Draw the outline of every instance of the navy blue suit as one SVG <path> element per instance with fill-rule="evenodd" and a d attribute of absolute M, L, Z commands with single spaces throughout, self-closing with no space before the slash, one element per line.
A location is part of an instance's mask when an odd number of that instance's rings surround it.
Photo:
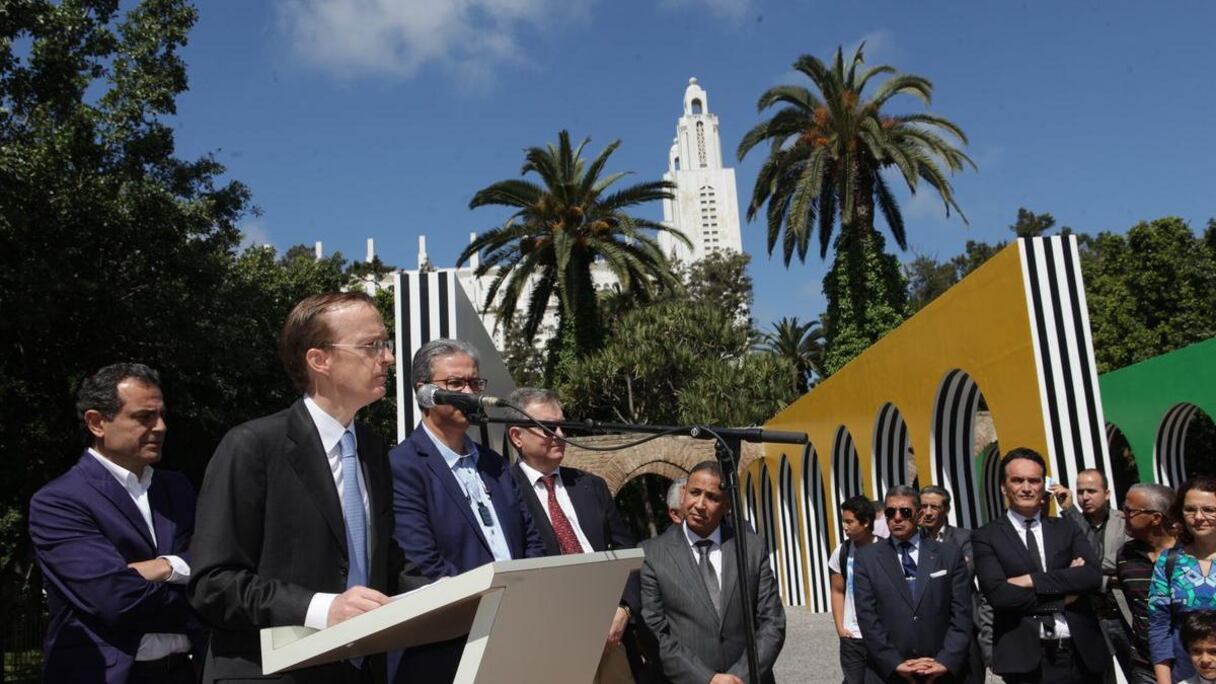
<path fill-rule="evenodd" d="M 177 555 L 190 564 L 188 549 L 194 526 L 195 495 L 187 479 L 179 473 L 156 469 L 147 493 L 157 540 L 153 544 L 145 521 L 127 490 L 87 450 L 69 471 L 41 488 L 31 500 L 29 528 L 48 598 L 50 620 L 44 647 L 44 681 L 104 681 L 111 684 L 126 683 L 142 637 L 149 633 L 181 633 L 198 640 L 203 632 L 188 603 L 185 586 L 144 580 L 128 563 L 145 561 L 164 555 Z"/>
<path fill-rule="evenodd" d="M 423 427 L 419 425 L 406 440 L 389 452 L 389 459 L 392 473 L 395 522 L 395 539 L 411 562 L 429 579 L 458 575 L 494 561 L 493 555 L 459 482 Z M 522 501 L 505 458 L 492 450 L 478 446 L 477 471 L 488 492 L 512 558 L 543 557 L 546 553 L 531 514 Z M 408 650 L 403 653 L 397 676 L 399 681 L 445 682 L 454 679 L 465 639 L 461 638 Z"/>

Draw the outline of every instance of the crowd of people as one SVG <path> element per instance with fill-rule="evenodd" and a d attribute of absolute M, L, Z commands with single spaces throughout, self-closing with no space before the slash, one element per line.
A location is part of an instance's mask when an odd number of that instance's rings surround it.
<path fill-rule="evenodd" d="M 567 444 L 561 429 L 518 423 L 506 431 L 516 462 L 468 438 L 469 417 L 458 407 L 420 400 L 423 418 L 406 440 L 392 448 L 356 418 L 360 410 L 382 398 L 395 351 L 372 300 L 357 292 L 305 298 L 289 314 L 279 338 L 280 357 L 301 398 L 282 411 L 231 428 L 216 449 L 197 495 L 185 477 L 159 467 L 167 424 L 158 372 L 140 363 L 119 363 L 101 369 L 81 383 L 76 408 L 88 447 L 69 471 L 41 488 L 30 503 L 30 529 L 51 615 L 44 649 L 45 682 L 243 682 L 263 679 L 259 630 L 279 626 L 330 627 L 386 604 L 392 596 L 498 561 L 635 547 L 603 478 L 562 464 Z M 981 681 L 988 668 L 1009 682 L 1088 682 L 1111 676 L 1114 661 L 1136 682 L 1209 681 L 1216 677 L 1216 495 L 1216 480 L 1198 476 L 1176 492 L 1156 484 L 1132 486 L 1121 510 L 1111 510 L 1109 485 L 1101 471 L 1082 471 L 1073 490 L 1047 484 L 1045 462 L 1035 451 L 1014 448 L 1000 462 L 1008 513 L 976 531 L 948 525 L 952 495 L 942 487 L 892 487 L 881 504 L 856 496 L 839 507 L 845 540 L 830 556 L 832 603 L 845 682 Z M 667 492 L 668 529 L 643 543 L 644 566 L 630 576 L 608 625 L 594 681 L 740 684 L 751 681 L 747 633 L 753 632 L 761 682 L 769 682 L 785 640 L 785 615 L 764 543 L 746 525 L 735 526 L 717 462 L 700 462 Z M 278 682 L 443 682 L 455 679 L 466 636 L 395 652 L 316 665 L 273 675 Z M 477 349 L 457 339 L 439 339 L 424 343 L 411 360 L 411 385 L 472 393 L 486 389 Z M 559 423 L 565 418 L 556 395 L 546 389 L 520 388 L 509 397 L 513 417 Z M 538 624 L 535 669 L 545 669 L 545 650 L 562 644 Z M 736 556 L 739 535 L 747 535 L 746 555 Z M 747 596 L 737 590 L 740 573 L 749 579 Z M 1051 496 L 1063 517 L 1047 516 Z"/>

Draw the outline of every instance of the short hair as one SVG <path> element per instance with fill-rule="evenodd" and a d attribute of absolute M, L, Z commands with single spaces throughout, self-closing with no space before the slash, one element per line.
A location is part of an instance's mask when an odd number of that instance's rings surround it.
<path fill-rule="evenodd" d="M 839 506 L 842 512 L 847 511 L 852 513 L 856 519 L 860 522 L 868 529 L 872 530 L 876 514 L 876 508 L 873 502 L 863 495 L 857 495 L 847 499 Z"/>
<path fill-rule="evenodd" d="M 909 498 L 914 502 L 914 509 L 920 509 L 919 491 L 911 486 L 903 485 L 895 485 L 888 489 L 884 497 L 884 503 L 892 497 Z"/>
<path fill-rule="evenodd" d="M 1216 494 L 1216 479 L 1211 476 L 1201 475 L 1190 479 L 1183 483 L 1175 498 L 1171 514 L 1173 520 L 1181 523 L 1177 542 L 1184 545 L 1193 543 L 1194 537 L 1187 525 L 1183 512 L 1187 493 L 1194 490 L 1212 493 Z"/>
<path fill-rule="evenodd" d="M 1023 459 L 1033 461 L 1039 465 L 1044 475 L 1046 475 L 1047 471 L 1046 463 L 1042 456 L 1035 450 L 1025 447 L 1017 447 L 1008 452 L 1000 461 L 999 466 L 1001 477 L 1000 481 L 1003 485 L 1007 478 L 1007 466 L 1012 460 Z"/>
<path fill-rule="evenodd" d="M 1138 492 L 1145 496 L 1151 509 L 1160 513 L 1163 518 L 1163 525 L 1169 526 L 1174 519 L 1173 514 L 1173 508 L 1176 497 L 1173 489 L 1164 485 L 1152 483 L 1137 483 L 1128 488 L 1127 495 Z"/>
<path fill-rule="evenodd" d="M 363 291 L 325 293 L 308 297 L 296 304 L 285 320 L 279 339 L 279 355 L 289 377 L 299 391 L 305 392 L 311 387 L 306 358 L 307 350 L 321 347 L 333 340 L 334 332 L 325 319 L 325 315 L 341 308 L 356 304 L 365 304 L 375 309 L 375 301 Z"/>
<path fill-rule="evenodd" d="M 461 354 L 471 357 L 476 368 L 480 371 L 480 355 L 476 348 L 467 342 L 450 338 L 437 338 L 427 342 L 420 347 L 414 355 L 411 364 L 411 384 L 416 387 L 419 383 L 425 383 L 431 380 L 433 360 Z"/>
<path fill-rule="evenodd" d="M 98 411 L 106 420 L 112 420 L 122 408 L 122 401 L 118 393 L 118 386 L 127 379 L 134 379 L 144 384 L 160 388 L 160 377 L 157 371 L 146 365 L 134 362 L 120 362 L 105 366 L 81 382 L 76 395 L 76 412 L 86 442 L 92 443 L 94 437 L 88 430 L 84 422 L 85 412 L 92 410 Z"/>
<path fill-rule="evenodd" d="M 666 504 L 668 509 L 680 509 L 682 498 L 682 490 L 687 482 L 687 478 L 683 477 L 672 482 L 667 491 L 666 498 Z"/>
<path fill-rule="evenodd" d="M 952 501 L 952 497 L 949 491 L 942 487 L 937 485 L 929 485 L 920 489 L 919 494 L 921 496 L 928 494 L 941 496 L 943 499 L 943 504 L 946 509 L 950 509 Z"/>
<path fill-rule="evenodd" d="M 1192 645 L 1198 642 L 1209 640 L 1216 638 L 1216 611 L 1208 610 L 1196 610 L 1183 615 L 1180 633 L 1183 645 L 1189 651 Z"/>
<path fill-rule="evenodd" d="M 524 419 L 528 417 L 523 413 L 529 405 L 540 404 L 552 405 L 560 407 L 560 401 L 556 393 L 552 390 L 544 388 L 526 387 L 520 387 L 510 393 L 506 401 L 513 406 L 503 407 L 507 417 L 517 419 Z"/>
<path fill-rule="evenodd" d="M 1095 468 L 1089 468 L 1080 471 L 1077 473 L 1078 479 L 1081 475 L 1090 474 L 1096 474 L 1099 476 L 1103 489 L 1109 490 L 1109 481 L 1106 474 L 1102 470 Z"/>
<path fill-rule="evenodd" d="M 724 479 L 721 468 L 718 462 L 713 460 L 706 460 L 698 463 L 689 471 L 688 475 L 689 479 L 693 475 L 699 472 L 709 472 L 717 476 L 720 481 Z"/>

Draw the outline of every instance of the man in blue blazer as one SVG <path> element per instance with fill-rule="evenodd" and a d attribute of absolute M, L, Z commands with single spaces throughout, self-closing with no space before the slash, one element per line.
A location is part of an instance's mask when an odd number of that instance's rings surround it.
<path fill-rule="evenodd" d="M 150 682 L 192 683 L 191 638 L 202 641 L 201 624 L 194 619 L 184 588 L 190 574 L 188 546 L 194 528 L 195 494 L 183 475 L 151 467 L 160 461 L 165 431 L 165 409 L 157 372 L 141 364 L 123 363 L 106 366 L 81 384 L 76 406 L 91 445 L 68 472 L 44 486 L 31 498 L 30 532 L 47 593 L 50 619 L 44 647 L 43 680 L 50 682 L 106 682 L 110 684 Z"/>
<path fill-rule="evenodd" d="M 545 550 L 528 508 L 523 503 L 504 456 L 476 444 L 466 434 L 470 421 L 455 406 L 423 406 L 423 418 L 410 437 L 389 453 L 393 479 L 396 540 L 406 555 L 429 580 L 454 576 L 494 561 L 545 556 Z M 411 375 L 415 390 L 428 383 L 450 391 L 481 392 L 487 383 L 479 374 L 478 352 L 469 344 L 456 340 L 440 338 L 424 344 L 413 357 Z M 404 651 L 397 673 L 400 681 L 444 682 L 453 680 L 466 638 L 459 638 Z"/>
<path fill-rule="evenodd" d="M 867 651 L 867 682 L 937 681 L 942 683 L 963 681 L 967 678 L 972 624 L 972 579 L 961 548 L 952 544 L 941 544 L 922 535 L 918 527 L 919 494 L 916 489 L 900 485 L 892 488 L 886 495 L 884 511 L 891 537 L 858 549 L 854 565 L 854 600 L 858 623 Z"/>

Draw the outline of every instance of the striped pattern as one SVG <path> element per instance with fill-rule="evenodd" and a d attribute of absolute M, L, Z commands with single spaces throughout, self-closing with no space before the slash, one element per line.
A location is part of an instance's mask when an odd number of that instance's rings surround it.
<path fill-rule="evenodd" d="M 422 345 L 431 340 L 455 335 L 457 330 L 455 293 L 458 286 L 455 271 L 449 269 L 429 272 L 410 271 L 396 273 L 394 277 L 396 326 L 395 334 L 398 413 L 397 427 L 399 440 L 404 440 L 422 417 L 411 390 L 408 402 L 405 396 L 407 386 L 411 387 L 412 357 Z"/>
<path fill-rule="evenodd" d="M 908 474 L 908 465 L 915 462 L 911 457 L 907 426 L 899 410 L 893 404 L 888 402 L 881 407 L 875 425 L 873 442 L 875 459 L 874 478 L 874 490 L 876 498 L 883 496 L 892 487 L 898 485 L 909 485 L 913 480 Z"/>
<path fill-rule="evenodd" d="M 1066 486 L 1075 481 L 1076 473 L 1087 468 L 1099 468 L 1109 476 L 1111 472 L 1107 443 L 1104 437 L 1105 420 L 1098 394 L 1097 372 L 1076 237 L 1069 235 L 1019 239 L 1023 278 L 1032 331 L 1045 433 L 1048 437 L 1048 452 L 1045 456 L 1054 477 Z"/>
<path fill-rule="evenodd" d="M 1170 408 L 1166 413 L 1159 427 L 1154 445 L 1154 466 L 1157 483 L 1178 488 L 1186 480 L 1185 445 L 1187 431 L 1198 410 L 1196 405 L 1188 403 L 1181 403 Z"/>
<path fill-rule="evenodd" d="M 746 476 L 744 494 L 745 511 L 744 512 L 745 520 L 750 526 L 753 532 L 757 531 L 756 518 L 756 507 L 755 492 L 752 473 L 748 472 Z"/>
<path fill-rule="evenodd" d="M 777 541 L 775 530 L 774 502 L 772 485 L 767 465 L 762 465 L 760 475 L 760 522 L 762 529 L 760 534 L 768 559 L 771 568 L 779 587 L 788 579 L 787 574 L 778 562 L 777 549 Z"/>
<path fill-rule="evenodd" d="M 1006 508 L 1001 488 L 1000 475 L 1000 464 L 1001 456 L 998 444 L 994 442 L 983 450 L 978 460 L 981 465 L 983 475 L 984 517 L 983 521 L 987 522 L 998 518 L 1005 513 Z"/>
<path fill-rule="evenodd" d="M 833 452 L 833 473 L 837 505 L 853 496 L 863 494 L 862 480 L 857 452 L 851 435 L 845 427 L 841 426 L 837 430 L 834 441 Z"/>
<path fill-rule="evenodd" d="M 829 533 L 827 521 L 824 484 L 816 451 L 811 443 L 806 445 L 804 452 L 802 466 L 803 535 L 804 545 L 808 553 L 808 563 L 811 606 L 814 612 L 822 613 L 830 611 L 830 589 L 827 566 L 829 555 Z"/>
<path fill-rule="evenodd" d="M 978 387 L 968 374 L 961 370 L 955 369 L 946 374 L 939 388 L 934 406 L 930 461 L 934 482 L 950 491 L 953 499 L 952 509 L 949 513 L 949 524 L 975 529 L 981 524 L 977 508 L 975 480 L 972 456 L 972 445 L 974 437 L 974 421 L 981 395 Z"/>
<path fill-rule="evenodd" d="M 803 557 L 803 537 L 799 528 L 799 520 L 796 495 L 797 491 L 794 486 L 792 470 L 787 456 L 782 453 L 779 469 L 780 509 L 781 537 L 782 542 L 783 594 L 787 605 L 804 606 L 802 561 Z"/>

